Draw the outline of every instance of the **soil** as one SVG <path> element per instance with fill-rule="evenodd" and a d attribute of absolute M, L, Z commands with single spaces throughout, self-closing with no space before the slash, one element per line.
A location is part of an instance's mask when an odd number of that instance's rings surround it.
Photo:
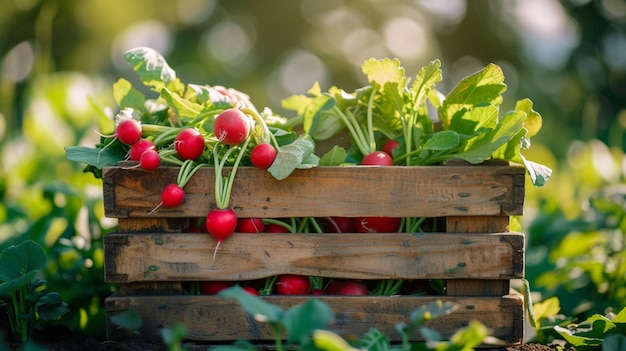
<path fill-rule="evenodd" d="M 164 345 L 155 343 L 148 340 L 142 340 L 139 336 L 134 336 L 125 341 L 119 342 L 110 341 L 70 330 L 64 327 L 51 327 L 49 326 L 44 329 L 37 331 L 33 339 L 38 346 L 43 346 L 44 350 L 57 351 L 111 351 L 115 350 L 128 351 L 144 350 L 149 351 L 165 351 L 168 349 Z M 512 347 L 500 348 L 493 348 L 485 349 L 485 351 L 556 351 L 556 347 L 540 344 L 530 343 L 524 345 Z M 6 340 L 9 350 L 20 351 L 20 343 L 12 340 Z M 209 346 L 204 346 L 196 345 L 191 349 L 195 351 L 206 350 Z M 575 351 L 575 349 L 571 348 L 565 351 Z M 0 349 L 4 346 L 0 342 Z"/>

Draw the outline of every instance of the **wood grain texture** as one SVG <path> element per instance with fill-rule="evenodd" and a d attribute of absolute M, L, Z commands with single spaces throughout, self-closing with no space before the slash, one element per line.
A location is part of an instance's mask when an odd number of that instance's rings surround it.
<path fill-rule="evenodd" d="M 500 296 L 508 294 L 510 287 L 510 279 L 493 280 L 475 279 L 469 276 L 464 279 L 451 280 L 447 282 L 446 289 L 447 295 L 456 296 Z M 446 230 L 450 232 L 473 233 L 478 232 L 491 233 L 495 233 L 509 230 L 509 218 L 498 216 L 452 216 L 445 218 L 446 222 Z M 524 258 L 524 250 L 519 250 L 515 261 L 523 262 Z M 523 277 L 523 264 L 519 267 L 520 277 Z M 520 239 L 510 236 L 509 239 L 514 240 Z"/>
<path fill-rule="evenodd" d="M 521 215 L 523 211 L 525 168 L 517 166 L 468 166 L 384 167 L 353 166 L 349 167 L 319 167 L 307 170 L 296 170 L 286 179 L 278 181 L 265 170 L 249 167 L 238 168 L 231 196 L 230 204 L 240 217 L 279 218 L 283 217 L 370 216 L 427 217 L 485 215 L 503 216 Z M 141 217 L 204 217 L 211 207 L 215 207 L 214 192 L 214 168 L 201 168 L 185 186 L 186 198 L 182 205 L 174 209 L 160 208 L 156 213 L 148 214 L 160 201 L 160 193 L 165 185 L 176 181 L 178 167 L 162 167 L 154 172 L 118 167 L 108 167 L 103 170 L 103 190 L 106 216 L 116 218 Z"/>
<path fill-rule="evenodd" d="M 390 297 L 332 296 L 316 297 L 330 306 L 335 316 L 335 322 L 328 327 L 344 337 L 361 336 L 371 328 L 377 328 L 393 342 L 401 342 L 400 337 L 394 327 L 396 323 L 407 322 L 410 312 L 422 305 L 438 300 L 457 303 L 457 310 L 444 317 L 430 321 L 426 324 L 448 338 L 459 329 L 467 326 L 470 321 L 477 320 L 491 329 L 492 335 L 504 341 L 509 345 L 521 344 L 523 336 L 523 327 L 519 319 L 523 312 L 523 301 L 521 296 L 516 294 L 499 297 L 427 297 L 405 296 Z M 249 340 L 255 342 L 274 340 L 267 324 L 255 321 L 253 317 L 245 313 L 236 302 L 213 296 L 166 296 L 158 297 L 142 296 L 112 297 L 106 298 L 107 315 L 110 317 L 130 309 L 137 311 L 143 320 L 142 335 L 160 340 L 159 329 L 181 323 L 188 328 L 188 340 L 199 341 L 209 341 L 214 344 L 222 342 L 227 343 L 237 340 Z M 303 303 L 308 297 L 288 296 L 269 296 L 263 298 L 268 302 L 287 308 Z M 127 333 L 108 322 L 107 331 L 109 340 L 117 340 L 128 337 Z M 410 337 L 412 341 L 423 340 L 420 334 L 416 333 Z"/>
<path fill-rule="evenodd" d="M 148 281 L 251 280 L 287 273 L 337 278 L 376 279 L 511 279 L 523 277 L 524 235 L 520 233 L 499 233 L 495 234 L 473 233 L 372 234 L 234 234 L 222 243 L 214 262 L 211 257 L 217 241 L 208 234 L 194 233 L 158 233 L 154 234 L 111 234 L 104 237 L 106 261 L 105 278 L 108 283 L 122 283 Z"/>

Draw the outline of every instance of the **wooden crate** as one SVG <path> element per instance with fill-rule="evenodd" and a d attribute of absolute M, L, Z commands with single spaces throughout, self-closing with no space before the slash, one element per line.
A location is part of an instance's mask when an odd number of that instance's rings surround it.
<path fill-rule="evenodd" d="M 105 278 L 107 283 L 120 283 L 120 292 L 106 300 L 107 315 L 112 316 L 134 308 L 143 318 L 142 334 L 159 339 L 159 329 L 181 323 L 189 329 L 189 340 L 212 343 L 229 343 L 235 340 L 267 341 L 273 339 L 269 328 L 246 314 L 232 301 L 213 296 L 183 295 L 183 283 L 193 281 L 216 280 L 247 281 L 287 273 L 337 278 L 380 279 L 445 279 L 446 296 L 319 296 L 335 311 L 336 323 L 329 328 L 345 336 L 362 334 L 374 326 L 396 342 L 401 340 L 393 324 L 407 321 L 411 310 L 435 300 L 454 301 L 460 308 L 451 314 L 429 323 L 446 337 L 477 319 L 491 329 L 493 335 L 511 345 L 521 344 L 523 337 L 524 302 L 520 295 L 510 291 L 510 280 L 524 278 L 524 234 L 508 231 L 509 216 L 523 214 L 525 168 L 508 165 L 398 167 L 324 167 L 295 171 L 289 178 L 279 181 L 262 169 L 239 168 L 231 196 L 231 204 L 239 217 L 282 218 L 286 217 L 369 216 L 422 217 L 436 218 L 446 226 L 438 233 L 376 234 L 234 234 L 223 242 L 213 263 L 212 256 L 216 241 L 208 234 L 182 232 L 192 218 L 204 218 L 214 202 L 214 176 L 212 168 L 200 169 L 185 186 L 186 200 L 181 207 L 149 213 L 160 200 L 161 188 L 176 180 L 178 168 L 162 167 L 154 172 L 112 167 L 104 169 L 103 181 L 106 216 L 120 219 L 118 233 L 105 236 Z M 265 300 L 286 307 L 301 303 L 309 297 L 269 296 Z M 108 334 L 110 339 L 124 338 L 128 335 L 109 323 Z"/>

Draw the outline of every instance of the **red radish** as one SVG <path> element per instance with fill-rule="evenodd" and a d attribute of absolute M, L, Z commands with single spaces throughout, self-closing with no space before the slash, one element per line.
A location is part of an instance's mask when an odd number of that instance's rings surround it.
<path fill-rule="evenodd" d="M 259 296 L 260 294 L 258 290 L 253 287 L 249 286 L 245 286 L 241 288 L 246 292 L 252 295 Z"/>
<path fill-rule="evenodd" d="M 185 193 L 183 189 L 177 183 L 172 183 L 165 186 L 161 193 L 161 202 L 153 209 L 148 213 L 151 214 L 155 212 L 162 206 L 169 208 L 174 208 L 180 205 L 184 202 L 185 197 Z"/>
<path fill-rule="evenodd" d="M 383 146 L 383 151 L 385 152 L 393 158 L 393 150 L 400 146 L 400 142 L 399 142 L 395 140 L 391 139 L 387 141 L 386 141 L 384 145 Z"/>
<path fill-rule="evenodd" d="M 185 128 L 178 134 L 174 142 L 174 147 L 178 155 L 184 160 L 194 160 L 198 158 L 202 153 L 204 151 L 205 145 L 204 139 L 201 133 L 197 130 L 193 128 Z"/>
<path fill-rule="evenodd" d="M 318 296 L 321 295 L 325 295 L 327 294 L 325 290 L 320 288 L 318 288 L 311 290 L 311 293 L 309 294 Z"/>
<path fill-rule="evenodd" d="M 233 146 L 238 145 L 248 138 L 250 131 L 250 122 L 249 117 L 239 110 L 234 108 L 232 109 L 228 109 L 222 112 L 216 117 L 214 122 L 213 131 L 217 139 L 223 144 Z"/>
<path fill-rule="evenodd" d="M 228 288 L 233 286 L 235 282 L 229 281 L 204 281 L 200 283 L 200 293 L 204 295 L 215 295 L 221 291 Z"/>
<path fill-rule="evenodd" d="M 310 281 L 307 276 L 291 274 L 285 274 L 279 276 L 276 281 L 276 286 L 277 292 L 281 295 L 304 295 L 309 293 L 311 288 Z"/>
<path fill-rule="evenodd" d="M 241 233 L 259 233 L 264 232 L 264 224 L 260 218 L 239 218 L 237 221 L 237 225 L 235 231 Z"/>
<path fill-rule="evenodd" d="M 369 295 L 369 291 L 367 287 L 363 282 L 355 280 L 347 280 L 343 281 L 340 281 L 334 289 L 332 293 L 338 295 L 355 296 L 365 296 Z"/>
<path fill-rule="evenodd" d="M 332 233 L 354 233 L 355 231 L 354 219 L 349 217 L 327 217 L 328 224 L 325 232 Z"/>
<path fill-rule="evenodd" d="M 141 139 L 142 133 L 141 123 L 137 120 L 132 118 L 128 118 L 123 120 L 117 125 L 116 130 L 113 136 L 118 138 L 121 142 L 127 145 L 131 145 L 135 143 Z"/>
<path fill-rule="evenodd" d="M 289 229 L 281 225 L 273 223 L 272 223 L 265 225 L 265 229 L 264 232 L 269 233 L 290 233 Z"/>
<path fill-rule="evenodd" d="M 144 152 L 139 159 L 139 163 L 136 165 L 128 167 L 124 167 L 124 169 L 142 168 L 149 171 L 154 171 L 159 167 L 160 163 L 160 155 L 155 149 L 151 149 Z"/>
<path fill-rule="evenodd" d="M 337 291 L 337 295 L 363 296 L 366 296 L 370 294 L 369 290 L 367 288 L 364 283 L 357 280 L 349 280 L 341 283 Z"/>
<path fill-rule="evenodd" d="M 335 281 L 331 281 L 326 287 L 325 290 L 326 294 L 335 295 L 336 295 L 339 288 L 343 282 L 343 280 L 333 280 Z"/>
<path fill-rule="evenodd" d="M 251 162 L 256 168 L 266 169 L 270 167 L 276 158 L 277 152 L 275 148 L 271 144 L 267 143 L 261 143 L 256 146 L 251 150 L 250 157 Z"/>
<path fill-rule="evenodd" d="M 361 233 L 393 233 L 398 231 L 401 223 L 401 218 L 393 217 L 358 217 L 354 219 L 355 222 L 356 232 Z"/>
<path fill-rule="evenodd" d="M 135 161 L 139 161 L 141 156 L 145 151 L 150 150 L 155 150 L 156 148 L 153 142 L 147 139 L 142 139 L 138 141 L 131 145 L 129 153 L 129 159 Z"/>
<path fill-rule="evenodd" d="M 387 166 L 392 166 L 394 165 L 392 157 L 387 153 L 383 151 L 375 151 L 362 158 L 361 165 Z"/>
<path fill-rule="evenodd" d="M 158 151 L 151 149 L 144 152 L 141 156 L 139 162 L 139 166 L 144 169 L 149 171 L 153 171 L 157 169 L 160 165 L 160 157 Z"/>
<path fill-rule="evenodd" d="M 174 208 L 180 205 L 184 202 L 185 197 L 185 193 L 183 189 L 178 184 L 172 183 L 165 186 L 161 194 L 161 202 L 162 206 L 169 208 Z"/>
<path fill-rule="evenodd" d="M 213 257 L 214 262 L 216 254 L 223 240 L 229 237 L 234 232 L 237 225 L 237 217 L 234 211 L 230 209 L 214 209 L 210 210 L 206 217 L 205 223 L 207 230 L 217 241 Z"/>

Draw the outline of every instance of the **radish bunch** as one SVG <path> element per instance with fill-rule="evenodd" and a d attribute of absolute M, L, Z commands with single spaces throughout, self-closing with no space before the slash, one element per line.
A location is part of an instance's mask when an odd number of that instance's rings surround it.
<path fill-rule="evenodd" d="M 213 148 L 213 156 L 215 176 L 215 196 L 216 208 L 210 210 L 206 217 L 205 225 L 207 230 L 217 241 L 213 256 L 214 260 L 221 243 L 233 233 L 238 225 L 238 219 L 235 213 L 229 206 L 231 192 L 237 170 L 245 154 L 249 152 L 251 163 L 256 166 L 266 169 L 270 167 L 276 158 L 276 148 L 269 143 L 270 133 L 263 119 L 254 111 L 250 109 L 238 109 L 232 108 L 221 112 L 215 119 L 213 125 L 213 133 L 217 140 Z M 256 136 L 259 141 L 251 151 L 247 150 L 252 138 L 252 131 L 256 131 L 255 122 L 257 122 L 260 132 Z M 223 171 L 227 161 L 233 153 L 237 154 L 235 161 L 230 165 L 232 169 L 228 175 L 223 175 Z"/>

